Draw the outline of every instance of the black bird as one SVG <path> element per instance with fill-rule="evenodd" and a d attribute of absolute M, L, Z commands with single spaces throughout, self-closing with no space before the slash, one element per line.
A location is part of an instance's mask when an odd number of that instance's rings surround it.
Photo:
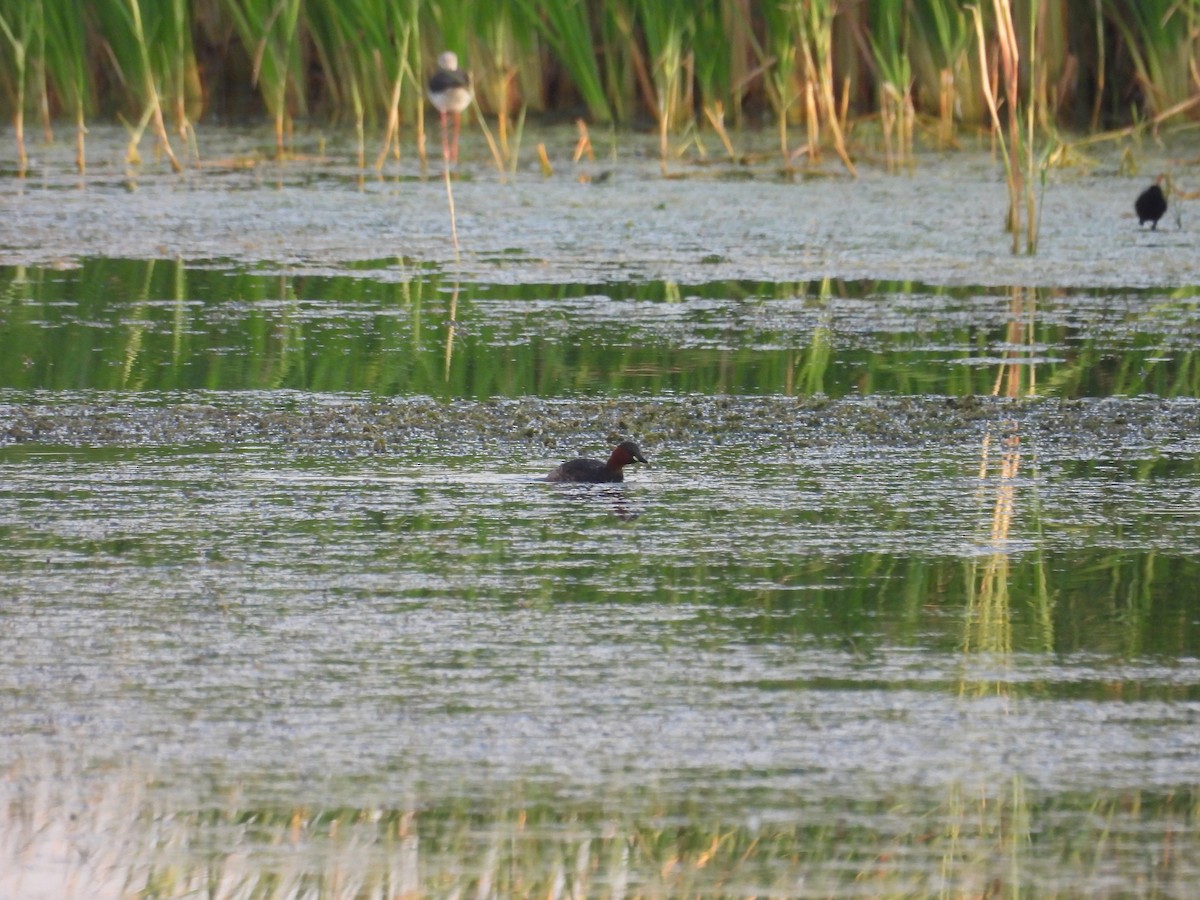
<path fill-rule="evenodd" d="M 430 78 L 428 84 L 428 96 L 431 102 L 439 111 L 441 119 L 444 158 L 448 161 L 457 162 L 458 154 L 458 141 L 461 122 L 461 114 L 470 104 L 472 100 L 471 84 L 469 75 L 459 69 L 457 55 L 449 50 L 438 55 L 438 69 Z M 448 141 L 447 128 L 447 116 L 450 112 L 454 116 L 454 131 L 452 144 Z"/>
<path fill-rule="evenodd" d="M 1138 216 L 1140 228 L 1146 221 L 1150 221 L 1152 230 L 1156 230 L 1157 221 L 1165 214 L 1168 205 L 1166 197 L 1160 185 L 1166 179 L 1166 175 L 1159 175 L 1153 184 L 1139 195 L 1135 202 L 1135 210 Z"/>
<path fill-rule="evenodd" d="M 622 469 L 633 462 L 648 464 L 648 462 L 634 441 L 622 441 L 612 452 L 607 462 L 598 459 L 584 458 L 573 459 L 563 463 L 550 473 L 544 480 L 552 482 L 571 482 L 604 483 L 620 482 L 624 481 Z"/>

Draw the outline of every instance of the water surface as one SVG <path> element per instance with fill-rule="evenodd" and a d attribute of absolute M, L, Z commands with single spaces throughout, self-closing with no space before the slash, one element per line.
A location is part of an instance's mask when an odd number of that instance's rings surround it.
<path fill-rule="evenodd" d="M 67 269 L 0 267 L 0 297 L 4 297 L 0 388 L 143 391 L 280 389 L 475 398 L 681 392 L 742 395 L 987 394 L 997 390 L 998 371 L 1006 364 L 1027 393 L 1067 397 L 1152 394 L 1200 396 L 1198 288 L 1028 290 L 989 286 L 939 287 L 917 283 L 824 281 L 814 283 L 722 281 L 503 285 L 455 280 L 402 259 L 378 260 L 361 276 L 294 274 L 225 263 L 86 259 Z"/>
<path fill-rule="evenodd" d="M 1013 259 L 998 228 L 1004 194 L 987 159 L 925 160 L 913 178 L 787 180 L 767 166 L 742 174 L 707 165 L 664 180 L 637 154 L 542 178 L 522 169 L 503 183 L 469 154 L 455 189 L 464 251 L 457 265 L 445 233 L 444 185 L 405 164 L 372 181 L 334 162 L 192 171 L 182 178 L 100 162 L 81 184 L 51 148 L 28 181 L 0 187 L 8 223 L 0 236 L 0 686 L 6 738 L 0 757 L 0 892 L 24 897 L 227 896 L 659 896 L 1102 895 L 1193 896 L 1200 877 L 1196 784 L 1200 784 L 1199 431 L 1195 242 L 1182 214 L 1159 233 L 1138 233 L 1113 160 L 1086 172 L 1056 172 L 1046 195 L 1043 250 Z M 617 487 L 565 487 L 537 481 L 564 457 L 603 454 L 621 437 L 636 437 L 652 461 Z"/>

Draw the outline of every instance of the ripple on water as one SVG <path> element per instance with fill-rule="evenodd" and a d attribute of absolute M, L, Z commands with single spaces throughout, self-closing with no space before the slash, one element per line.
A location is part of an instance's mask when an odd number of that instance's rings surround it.
<path fill-rule="evenodd" d="M 662 180 L 639 160 L 601 184 L 517 175 L 502 187 L 473 169 L 469 153 L 455 187 L 465 253 L 451 271 L 440 182 L 415 176 L 360 185 L 347 167 L 282 168 L 269 190 L 258 172 L 197 173 L 180 208 L 177 179 L 100 168 L 82 192 L 51 172 L 10 198 L 3 287 L 7 367 L 0 366 L 1 693 L 5 716 L 0 827 L 0 894 L 11 893 L 8 873 L 61 873 L 99 893 L 195 894 L 281 872 L 271 890 L 343 892 L 350 872 L 368 893 L 775 895 L 1196 893 L 1195 785 L 1200 782 L 1200 636 L 1189 586 L 1200 579 L 1194 536 L 1200 523 L 1197 263 L 1188 232 L 1135 233 L 1122 180 L 1051 173 L 1038 257 L 1008 257 L 997 183 L 974 161 L 921 166 L 914 178 L 782 182 L 760 173 L 736 182 L 700 170 Z M 637 437 L 654 462 L 617 488 L 564 490 L 533 481 L 567 456 L 600 455 L 623 436 Z M 391 244 L 408 256 L 361 260 Z M 67 255 L 68 268 L 29 265 Z"/>

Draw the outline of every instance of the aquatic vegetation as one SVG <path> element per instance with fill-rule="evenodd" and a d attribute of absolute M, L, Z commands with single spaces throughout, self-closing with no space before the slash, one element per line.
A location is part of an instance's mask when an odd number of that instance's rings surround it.
<path fill-rule="evenodd" d="M 679 3 L 522 2 L 465 4 L 457 0 L 332 3 L 322 0 L 173 0 L 161 3 L 126 0 L 82 4 L 77 0 L 0 1 L 0 33 L 5 45 L 0 80 L 21 150 L 25 115 L 82 117 L 133 111 L 135 135 L 152 123 L 165 155 L 170 149 L 158 120 L 165 106 L 184 132 L 224 95 L 256 90 L 274 126 L 279 156 L 292 118 L 316 110 L 357 123 L 386 122 L 384 149 L 394 143 L 400 122 L 415 122 L 418 145 L 424 140 L 421 81 L 439 51 L 452 48 L 477 70 L 481 104 L 500 119 L 499 147 L 505 154 L 514 105 L 562 113 L 582 102 L 593 122 L 631 124 L 648 113 L 665 135 L 691 132 L 705 121 L 725 123 L 716 110 L 729 110 L 735 129 L 772 109 L 785 147 L 788 124 L 804 121 L 812 162 L 828 142 L 849 169 L 866 133 L 854 134 L 853 120 L 879 114 L 904 147 L 917 115 L 937 119 L 936 144 L 950 147 L 959 128 L 984 126 L 992 70 L 979 59 L 994 45 L 1007 58 L 1009 44 L 1020 44 L 1026 67 L 1018 77 L 1002 65 L 1006 96 L 1016 76 L 1042 129 L 1051 133 L 1057 124 L 1155 121 L 1194 112 L 1195 7 L 1165 0 L 1128 7 L 1119 3 L 1071 4 L 1064 0 L 983 8 L 980 31 L 969 28 L 968 4 L 953 0 L 911 5 L 888 0 L 846 5 L 817 0 L 762 4 L 731 0 Z M 1065 38 L 1068 18 L 1074 33 L 1098 36 L 1078 47 Z M 1113 28 L 1121 39 L 1117 54 L 1105 36 Z"/>
<path fill-rule="evenodd" d="M 193 897 L 572 896 L 1193 896 L 1199 883 L 1200 633 L 1194 602 L 1200 517 L 1200 271 L 1175 230 L 1138 233 L 1130 179 L 1064 179 L 1054 251 L 1041 260 L 980 252 L 1001 214 L 979 159 L 942 159 L 935 177 L 801 178 L 786 145 L 795 115 L 812 115 L 814 142 L 831 142 L 829 115 L 856 150 L 850 86 L 833 76 L 846 18 L 788 4 L 789 33 L 810 29 L 779 90 L 784 167 L 724 163 L 661 179 L 664 134 L 595 133 L 627 156 L 553 179 L 548 156 L 593 149 L 586 124 L 537 131 L 546 176 L 444 178 L 454 247 L 446 236 L 442 185 L 413 163 L 364 179 L 366 129 L 390 103 L 384 156 L 398 150 L 401 116 L 422 116 L 419 88 L 436 45 L 463 41 L 495 104 L 514 68 L 515 6 L 480 39 L 455 3 L 453 23 L 403 3 L 388 29 L 361 30 L 365 0 L 308 6 L 294 33 L 309 77 L 329 68 L 356 121 L 357 167 L 328 155 L 320 133 L 284 130 L 287 153 L 320 146 L 306 162 L 231 164 L 183 178 L 120 163 L 123 134 L 85 180 L 48 147 L 30 183 L 9 179 L 0 278 L 0 616 L 0 688 L 6 716 L 0 759 L 0 895 Z M 598 64 L 604 92 L 649 45 L 665 46 L 679 81 L 645 79 L 644 96 L 675 98 L 700 153 L 690 43 L 720 30 L 702 15 L 647 42 L 632 1 L 619 25 L 580 3 L 596 42 L 632 45 Z M 570 491 L 536 483 L 558 461 L 633 438 L 653 461 L 626 484 Z M 744 90 L 731 115 L 757 115 L 745 67 L 776 65 L 766 52 L 714 64 L 704 115 L 721 122 L 721 90 Z M 904 82 L 911 31 L 879 43 L 877 64 Z M 169 64 L 150 55 L 166 118 L 181 95 Z M 1025 172 L 1040 101 L 1028 99 L 1018 122 Z M 528 46 L 572 89 L 539 30 Z M 750 14 L 728 20 L 749 55 Z M 457 246 L 454 194 L 464 201 L 464 253 Z M 521 125 L 497 166 L 513 171 Z M 145 16 L 145 36 L 179 21 Z M 263 134 L 223 128 L 251 147 Z"/>
<path fill-rule="evenodd" d="M 1194 70 L 1197 48 L 1197 27 L 1200 23 L 1200 11 L 1194 3 L 1176 3 L 1156 0 L 1130 5 L 1107 0 L 1103 5 L 1107 21 L 1112 22 L 1120 34 L 1123 48 L 1132 61 L 1134 84 L 1120 100 L 1130 108 L 1135 119 L 1154 118 L 1170 110 L 1180 110 L 1195 106 L 1200 100 L 1196 93 Z"/>
<path fill-rule="evenodd" d="M 88 83 L 89 75 L 86 56 L 86 26 L 84 0 L 67 1 L 45 4 L 46 21 L 45 62 L 47 84 L 52 86 L 61 99 L 63 113 L 74 118 L 76 137 L 76 168 L 81 175 L 86 172 L 86 119 L 91 107 L 91 98 Z"/>
<path fill-rule="evenodd" d="M 28 102 L 29 77 L 31 68 L 37 72 L 37 48 L 44 44 L 44 13 L 41 2 L 6 4 L 0 8 L 0 33 L 7 45 L 7 51 L 1 58 L 8 62 L 4 73 L 6 85 L 15 97 L 13 108 L 13 122 L 16 146 L 18 175 L 22 177 L 26 174 L 28 159 L 25 138 L 25 108 Z"/>
<path fill-rule="evenodd" d="M 994 0 L 993 6 L 995 18 L 1000 24 L 1000 36 L 997 42 L 999 80 L 1004 89 L 1003 102 L 996 96 L 989 82 L 984 83 L 984 93 L 1004 163 L 1009 199 L 1006 228 L 1012 234 L 1012 253 L 1018 253 L 1020 246 L 1022 212 L 1026 194 L 1032 190 L 1021 162 L 1021 141 L 1020 119 L 1022 107 L 1018 79 L 1019 46 L 1015 33 L 1011 8 L 1007 0 Z M 979 7 L 971 7 L 975 24 L 981 70 L 989 70 L 983 15 Z M 1007 124 L 1007 138 L 999 110 L 1002 106 L 1006 110 Z M 1027 250 L 1032 253 L 1032 243 L 1027 241 Z M 1030 218 L 1030 239 L 1032 235 L 1033 222 Z"/>
<path fill-rule="evenodd" d="M 653 99 L 652 111 L 658 123 L 660 140 L 660 157 L 663 175 L 667 173 L 668 133 L 677 129 L 685 122 L 691 119 L 690 110 L 685 104 L 690 98 L 690 89 L 686 91 L 685 49 L 690 45 L 695 29 L 694 4 L 686 0 L 644 0 L 636 5 L 636 21 L 645 40 L 647 57 L 640 70 L 643 74 L 648 70 L 653 88 L 649 93 Z M 633 37 L 631 20 L 629 38 Z"/>
<path fill-rule="evenodd" d="M 596 122 L 605 123 L 612 120 L 611 101 L 605 89 L 596 50 L 595 30 L 588 5 L 584 3 L 541 3 L 536 0 L 520 0 L 520 5 L 544 41 L 555 50 L 558 61 L 570 75 L 575 88 L 586 104 L 590 115 Z"/>
<path fill-rule="evenodd" d="M 910 34 L 906 2 L 896 0 L 889 6 L 877 4 L 872 8 L 877 17 L 869 34 L 873 55 L 880 72 L 879 96 L 879 109 L 883 130 L 888 170 L 893 171 L 902 168 L 911 169 L 914 164 L 913 156 L 915 113 L 912 96 L 913 78 L 909 50 Z M 942 134 L 940 142 L 943 146 L 949 146 L 949 140 Z"/>
<path fill-rule="evenodd" d="M 180 131 L 186 132 L 188 128 L 186 114 L 187 69 L 194 66 L 188 39 L 191 24 L 190 11 L 183 0 L 174 0 L 168 3 L 146 3 L 143 11 L 143 0 L 102 0 L 100 18 L 119 82 L 126 87 L 137 118 L 130 131 L 126 157 L 131 164 L 141 163 L 139 146 L 144 129 L 152 125 L 160 150 L 169 162 L 173 171 L 180 172 L 183 167 L 172 147 L 164 118 L 164 105 L 173 99 Z M 173 89 L 173 97 L 162 92 Z"/>
<path fill-rule="evenodd" d="M 260 89 L 268 112 L 274 122 L 277 158 L 283 159 L 285 134 L 292 111 L 288 101 L 290 95 L 300 115 L 305 111 L 306 93 L 298 88 L 301 68 L 299 27 L 301 19 L 301 0 L 225 0 L 224 6 L 252 60 L 251 83 Z"/>
<path fill-rule="evenodd" d="M 990 78 L 990 72 L 979 72 L 970 62 L 973 33 L 970 11 L 955 0 L 931 0 L 915 6 L 911 23 L 922 36 L 920 41 L 910 41 L 909 63 L 922 88 L 918 93 L 928 97 L 938 96 L 936 146 L 947 149 L 956 145 L 958 124 L 980 120 L 984 102 L 981 79 Z"/>

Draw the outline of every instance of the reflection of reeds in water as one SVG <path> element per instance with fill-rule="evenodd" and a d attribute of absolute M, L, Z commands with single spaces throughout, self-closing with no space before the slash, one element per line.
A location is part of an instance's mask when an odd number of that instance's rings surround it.
<path fill-rule="evenodd" d="M 995 456 L 997 437 L 989 428 L 982 441 L 978 474 L 979 486 L 977 497 L 981 510 L 986 509 L 986 545 L 992 550 L 972 566 L 963 648 L 965 654 L 982 653 L 1007 658 L 1012 652 L 1010 577 L 1010 557 L 1006 547 L 1010 540 L 1017 503 L 1017 486 L 1022 464 L 1021 439 L 1018 422 L 1009 421 L 999 439 L 999 458 Z M 1036 393 L 1036 368 L 1029 358 L 1035 343 L 1036 292 L 1031 288 L 1012 287 L 1005 347 L 993 386 L 993 395 L 1014 399 Z M 1042 644 L 1045 649 L 1052 647 L 1052 629 L 1049 611 L 1049 598 L 1044 566 L 1039 553 L 1036 565 L 1038 572 L 1036 594 L 1028 599 L 1037 612 Z M 1027 508 L 1035 514 L 1038 507 L 1036 493 L 1032 489 Z M 997 682 L 996 689 L 1005 690 L 1005 684 Z"/>
<path fill-rule="evenodd" d="M 1036 289 L 1013 286 L 1011 290 L 1010 311 L 1003 360 L 998 369 L 992 392 L 993 396 L 1003 396 L 1011 399 L 1036 394 L 1036 367 L 1028 358 L 1027 354 L 1032 353 L 1036 340 L 1035 321 L 1037 309 Z"/>
<path fill-rule="evenodd" d="M 1012 653 L 1011 614 L 1009 589 L 1010 561 L 1005 545 L 1009 542 L 1016 501 L 1016 483 L 1021 468 L 1021 440 L 1017 421 L 1012 421 L 1003 426 L 1007 431 L 1000 439 L 1000 456 L 993 476 L 994 435 L 990 428 L 983 438 L 980 455 L 978 499 L 982 508 L 988 508 L 989 486 L 994 486 L 990 499 L 990 514 L 987 524 L 987 545 L 993 549 L 973 566 L 972 580 L 969 588 L 966 627 L 963 644 L 964 654 L 981 653 L 1005 658 Z M 1025 364 L 1022 347 L 1033 339 L 1034 291 L 1013 287 L 1006 345 L 992 393 L 1016 399 L 1022 386 L 1022 374 L 1028 372 L 1031 386 L 1033 382 L 1033 366 Z M 1004 690 L 1003 684 L 998 682 L 997 689 Z"/>
<path fill-rule="evenodd" d="M 978 655 L 994 665 L 1007 666 L 1013 652 L 1010 554 L 1005 546 L 1011 538 L 1022 459 L 1019 422 L 1004 422 L 999 442 L 999 459 L 995 459 L 996 434 L 989 428 L 981 443 L 977 498 L 990 550 L 968 568 L 967 602 L 962 645 L 965 660 Z M 974 868 L 991 868 L 990 880 L 980 886 L 986 896 L 1016 895 L 1021 880 L 1023 860 L 1029 855 L 1032 827 L 1024 778 L 1014 773 L 1007 793 L 1001 785 L 982 784 L 977 798 L 969 796 L 963 786 L 957 785 L 949 797 L 950 821 L 947 830 L 947 867 L 954 865 L 961 855 L 984 851 L 984 857 L 974 861 Z M 987 681 L 976 679 L 969 670 L 960 685 L 960 693 L 1010 695 L 1011 681 L 1001 676 Z M 981 825 L 991 841 L 963 846 L 959 835 Z M 1014 326 L 1019 332 L 1021 320 L 1016 291 L 1009 336 L 1011 347 L 1015 342 Z M 1000 365 L 1018 379 L 1019 364 L 1014 360 Z M 998 393 L 1003 376 L 998 376 L 996 386 Z"/>
<path fill-rule="evenodd" d="M 147 266 L 143 283 L 131 310 L 127 336 L 125 342 L 124 357 L 121 372 L 121 390 L 140 390 L 144 386 L 133 379 L 134 370 L 141 353 L 146 326 L 144 313 L 151 288 L 153 272 L 153 263 Z"/>
<path fill-rule="evenodd" d="M 451 229 L 451 233 L 455 256 L 456 263 L 459 262 L 459 254 L 460 250 L 457 229 L 455 207 L 451 183 L 449 164 L 449 160 L 447 159 L 444 166 L 444 179 L 447 195 L 448 211 Z"/>
<path fill-rule="evenodd" d="M 0 782 L 0 896 L 84 900 L 134 897 L 231 899 L 236 898 L 489 897 L 876 896 L 1037 896 L 1090 894 L 1100 883 L 1121 894 L 1135 884 L 1183 887 L 1193 875 L 1195 797 L 1191 794 L 1156 796 L 1133 792 L 1037 801 L 1018 776 L 994 786 L 954 786 L 941 802 L 898 786 L 886 800 L 813 802 L 796 809 L 797 821 L 747 824 L 698 807 L 662 804 L 633 789 L 601 809 L 584 803 L 538 799 L 517 788 L 507 796 L 441 805 L 403 801 L 397 806 L 328 809 L 244 807 L 236 797 L 212 798 L 203 810 L 170 810 L 159 779 L 129 771 L 84 776 L 31 765 L 9 770 Z"/>
<path fill-rule="evenodd" d="M 1023 859 L 1028 855 L 1032 835 L 1025 779 L 1015 774 L 1008 790 L 1002 784 L 993 789 L 982 787 L 977 794 L 971 794 L 961 785 L 955 785 L 947 801 L 947 819 L 943 841 L 943 871 L 948 874 L 965 870 L 976 874 L 978 880 L 970 886 L 962 885 L 963 895 L 995 898 L 1021 896 L 1020 886 L 1027 878 L 1022 868 Z"/>
<path fill-rule="evenodd" d="M 833 295 L 833 283 L 829 278 L 821 282 L 817 293 L 823 304 L 821 315 L 811 334 L 809 347 L 795 355 L 785 374 L 784 393 L 790 397 L 798 392 L 805 397 L 824 392 L 833 356 L 833 343 L 832 312 L 830 299 Z"/>
<path fill-rule="evenodd" d="M 443 177 L 445 185 L 456 269 L 461 261 L 450 167 L 451 161 L 445 134 L 446 122 L 443 116 Z M 453 288 L 448 317 L 444 361 L 444 381 L 449 382 L 452 362 L 452 355 L 457 326 L 457 304 L 459 293 L 459 286 L 456 280 Z M 498 153 L 489 133 L 488 140 L 496 154 L 497 164 L 503 174 L 503 168 Z M 480 122 L 486 126 L 480 115 Z"/>
<path fill-rule="evenodd" d="M 1008 424 L 1009 433 L 1002 438 L 999 466 L 994 478 L 994 491 L 991 495 L 990 516 L 987 541 L 992 550 L 971 568 L 971 582 L 968 589 L 966 624 L 963 640 L 963 651 L 966 656 L 979 653 L 1006 659 L 1012 652 L 1011 615 L 1009 589 L 1009 554 L 1003 549 L 1010 536 L 1015 504 L 1015 482 L 1021 468 L 1020 438 L 1016 422 Z M 986 508 L 990 475 L 992 468 L 992 435 L 990 431 L 984 437 L 981 450 L 979 499 Z M 1003 683 L 997 682 L 997 689 L 1003 690 Z"/>
<path fill-rule="evenodd" d="M 456 336 L 457 322 L 457 307 L 460 288 L 456 282 L 452 291 L 447 322 L 447 330 L 444 357 L 444 380 L 448 383 L 450 379 L 454 344 Z"/>

